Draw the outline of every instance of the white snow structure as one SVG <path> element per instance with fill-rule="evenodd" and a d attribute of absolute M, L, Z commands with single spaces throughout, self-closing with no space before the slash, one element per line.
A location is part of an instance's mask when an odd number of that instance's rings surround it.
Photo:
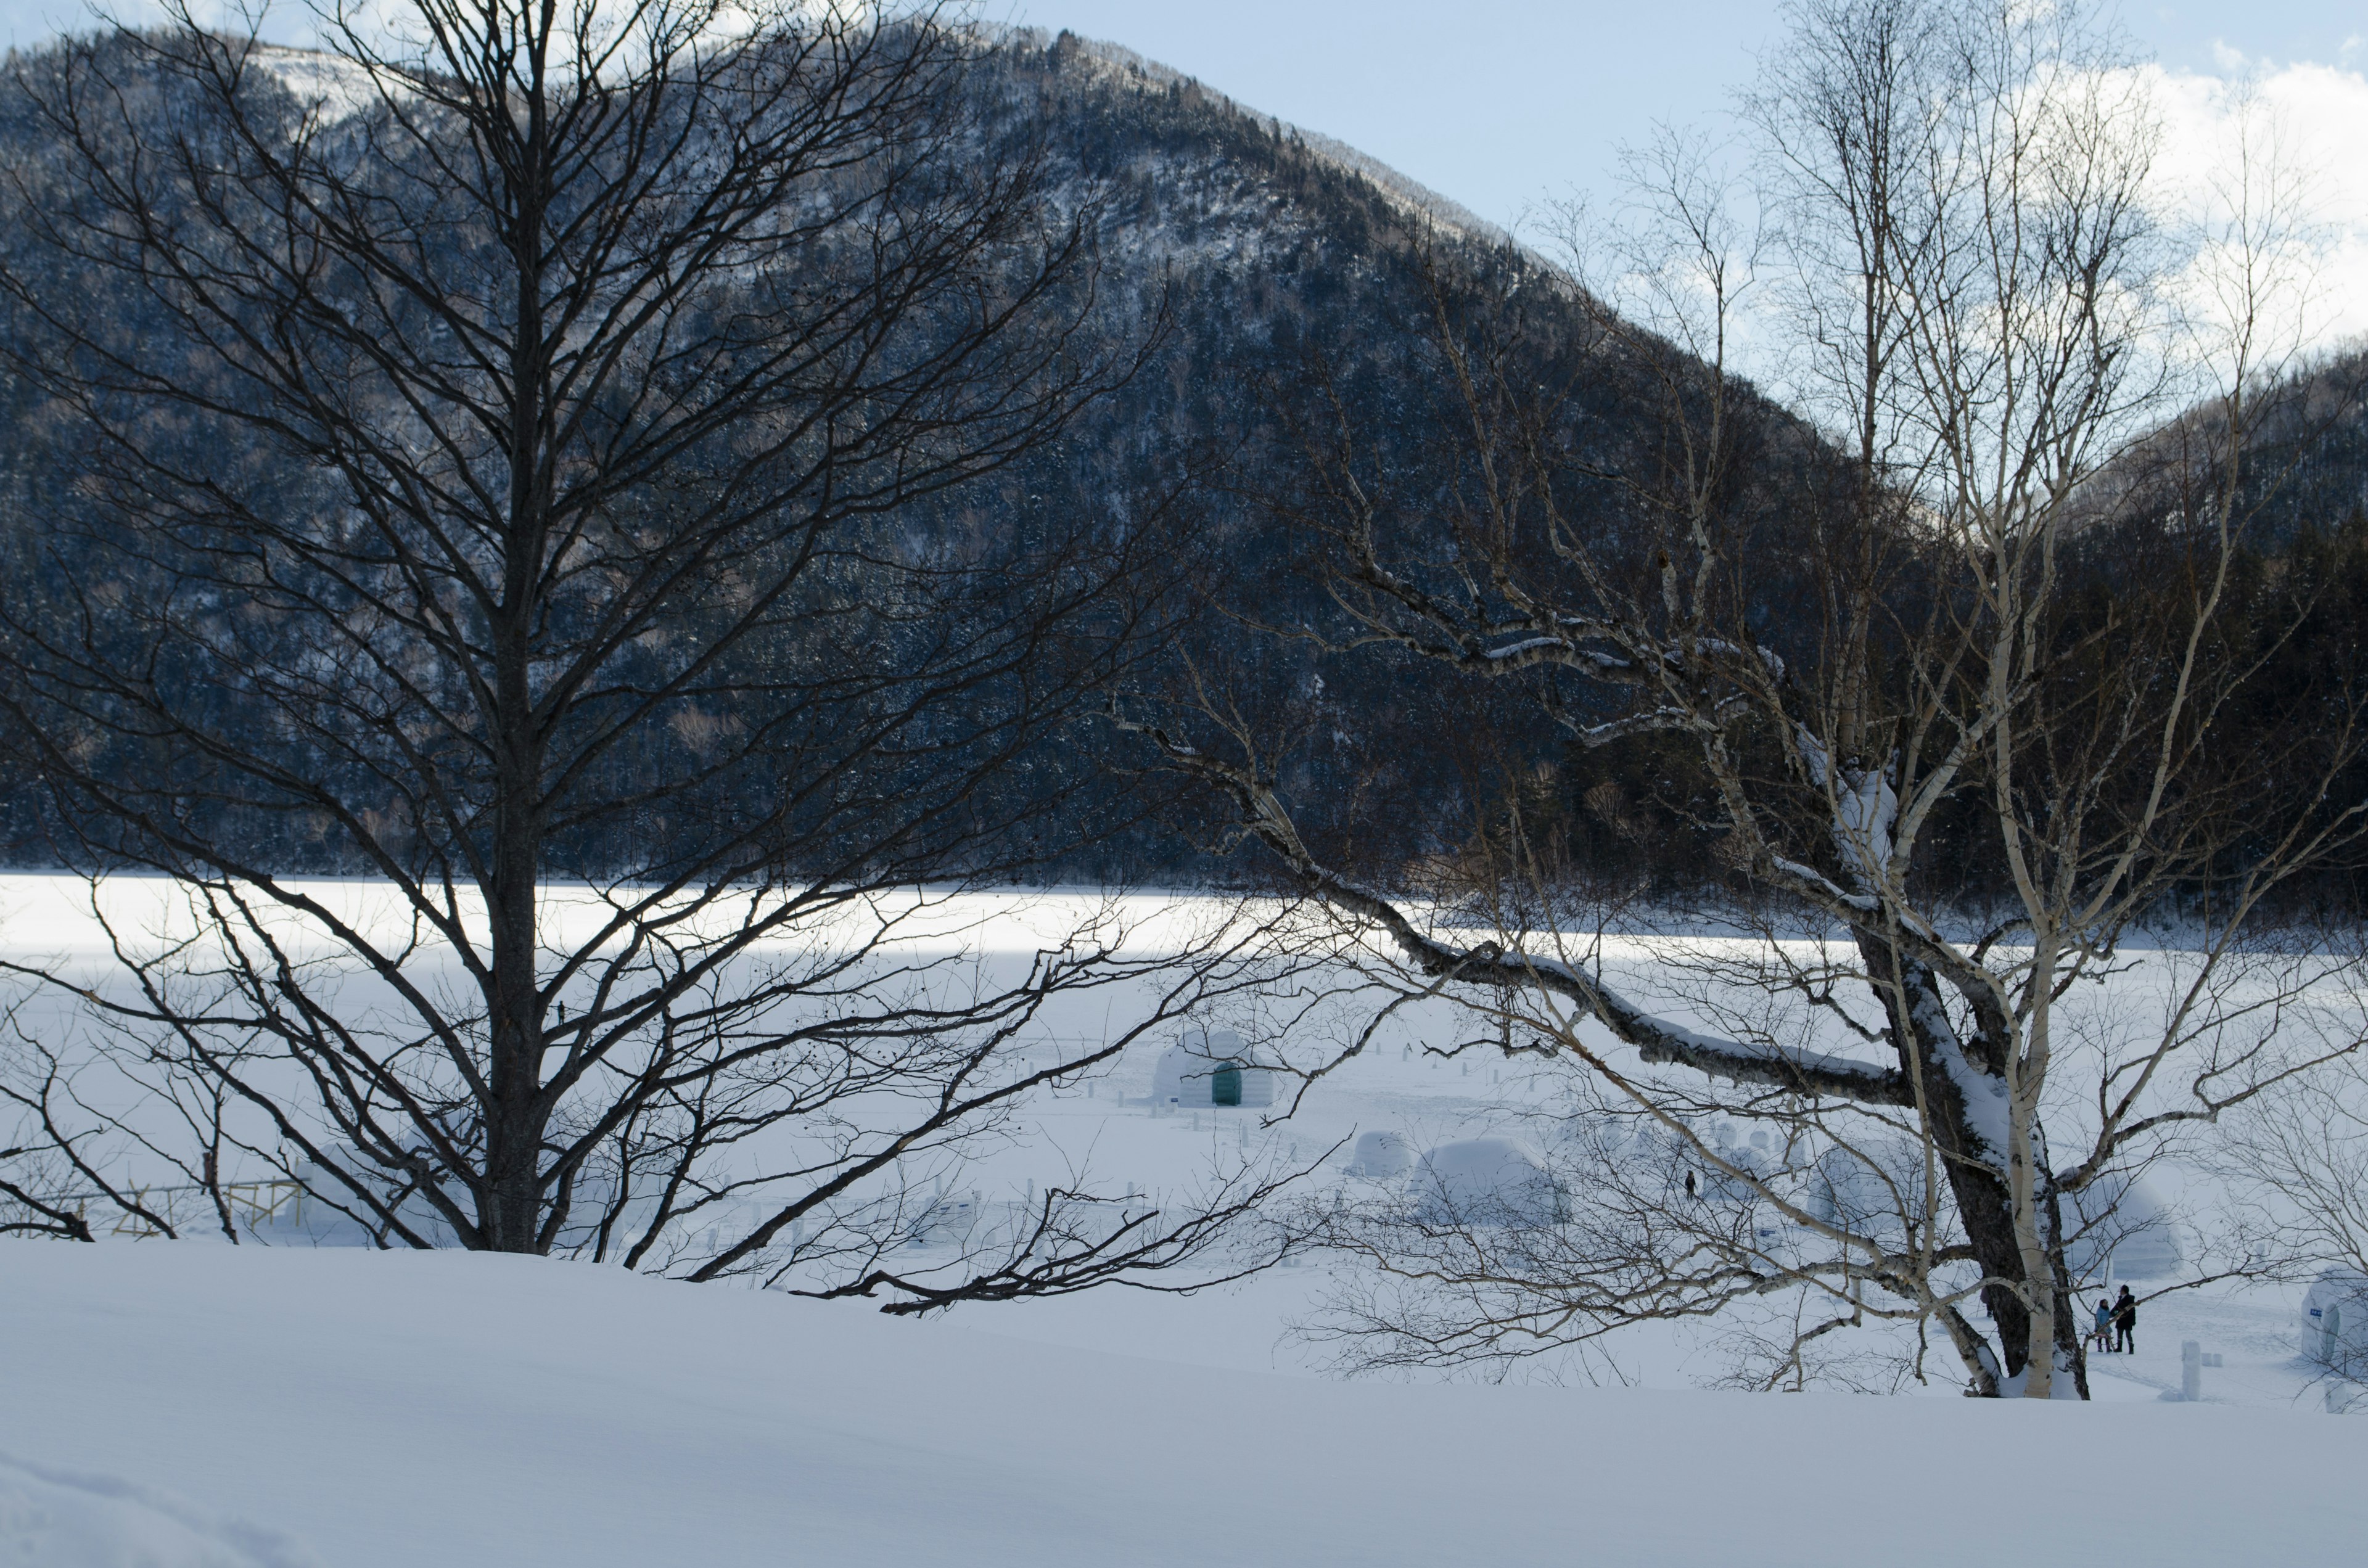
<path fill-rule="evenodd" d="M 1886 1240 L 1904 1238 L 1903 1213 L 1920 1223 L 1926 1209 L 1926 1176 L 1918 1147 L 1902 1141 L 1874 1140 L 1850 1146 L 1836 1144 L 1824 1149 L 1808 1166 L 1803 1201 L 1812 1215 L 1824 1222 Z"/>
<path fill-rule="evenodd" d="M 1813 1162 L 1804 1205 L 1814 1216 L 1824 1222 L 1858 1233 L 1887 1234 L 1898 1229 L 1899 1198 L 1874 1165 L 1851 1149 L 1835 1146 L 1823 1151 Z"/>
<path fill-rule="evenodd" d="M 1344 1167 L 1347 1175 L 1386 1180 L 1402 1176 L 1417 1165 L 1417 1153 L 1411 1142 L 1401 1134 L 1390 1131 L 1370 1131 L 1360 1134 L 1352 1149 L 1350 1162 Z"/>
<path fill-rule="evenodd" d="M 1272 1069 L 1257 1062 L 1235 1030 L 1188 1030 L 1181 1041 L 1163 1053 L 1155 1069 L 1152 1096 L 1155 1107 L 1210 1108 L 1214 1107 L 1262 1108 L 1272 1105 L 1275 1094 Z"/>
<path fill-rule="evenodd" d="M 2066 1263 L 2075 1275 L 2101 1278 L 2159 1278 L 2177 1272 L 2184 1257 L 2167 1206 L 2148 1183 L 2125 1176 L 2109 1175 L 2075 1195 L 2065 1214 L 2066 1232 L 2078 1228 L 2066 1248 Z"/>
<path fill-rule="evenodd" d="M 2356 1380 L 2368 1381 L 2368 1274 L 2331 1268 L 2322 1273 L 2306 1292 L 2299 1320 L 2299 1343 L 2304 1358 L 2316 1365 Z"/>
<path fill-rule="evenodd" d="M 1508 1137 L 1486 1137 L 1440 1144 L 1425 1154 L 1417 1174 L 1417 1219 L 1428 1225 L 1536 1229 L 1561 1222 L 1567 1216 L 1566 1196 L 1530 1145 Z"/>

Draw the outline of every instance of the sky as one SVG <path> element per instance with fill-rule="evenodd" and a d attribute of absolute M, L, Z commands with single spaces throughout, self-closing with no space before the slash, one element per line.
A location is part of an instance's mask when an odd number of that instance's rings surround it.
<path fill-rule="evenodd" d="M 1196 77 L 1249 107 L 1345 141 L 1492 222 L 1512 228 L 1546 203 L 1579 195 L 1601 210 L 1616 204 L 1618 149 L 1662 122 L 1716 132 L 1736 92 L 1749 83 L 1762 53 L 1781 42 L 1783 22 L 1776 0 L 1471 0 L 1453 6 L 1389 0 L 1010 0 L 1012 19 L 1116 41 Z M 2281 154 L 2307 173 L 2322 237 L 2319 289 L 2303 334 L 2321 347 L 2368 335 L 2368 0 L 2224 0 L 2159 4 L 2125 0 L 2107 7 L 2135 52 L 2152 59 L 2168 135 L 2161 163 L 2166 186 L 2192 195 L 2209 187 L 2233 139 L 2231 115 L 2243 83 L 2281 130 Z"/>
<path fill-rule="evenodd" d="M 1574 195 L 1611 197 L 1619 143 L 1645 136 L 1656 120 L 1710 128 L 1782 32 L 1777 0 L 1470 0 L 1451 6 L 1418 0 L 977 0 L 982 15 L 1114 41 L 1188 74 L 1247 106 L 1350 143 L 1489 220 L 1509 227 L 1543 203 Z M 2134 44 L 2159 62 L 2174 146 L 2200 158 L 2219 136 L 2233 83 L 2248 77 L 2289 129 L 2288 142 L 2317 172 L 2321 217 L 2343 236 L 2331 256 L 2329 333 L 2368 333 L 2368 161 L 2356 151 L 2368 133 L 2368 4 L 2361 0 L 2120 0 L 2115 14 Z M 89 15 L 82 0 L 0 0 L 0 37 L 25 45 Z"/>
<path fill-rule="evenodd" d="M 1464 0 L 1454 6 L 1381 0 L 1013 0 L 1016 19 L 1121 43 L 1258 109 L 1345 141 L 1499 224 L 1529 204 L 1603 180 L 1621 141 L 1636 139 L 1656 120 L 1693 125 L 1719 113 L 1782 28 L 1773 0 Z M 2357 75 L 2368 68 L 2368 5 L 2357 0 L 2222 0 L 2218 4 L 2123 5 L 2118 15 L 2134 41 L 2175 74 L 2233 75 L 2247 64 L 2285 66 L 2306 62 Z"/>

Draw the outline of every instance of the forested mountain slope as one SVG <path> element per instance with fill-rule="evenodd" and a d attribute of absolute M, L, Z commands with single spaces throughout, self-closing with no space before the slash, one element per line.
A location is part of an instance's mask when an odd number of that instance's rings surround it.
<path fill-rule="evenodd" d="M 1399 374 L 1446 300 L 1522 289 L 1534 342 L 1567 341 L 1576 365 L 1594 351 L 1577 302 L 1497 232 L 1353 151 L 1258 115 L 1117 48 L 1014 30 L 976 53 L 966 88 L 989 106 L 977 134 L 980 169 L 1030 165 L 1053 216 L 1085 217 L 1091 258 L 1064 282 L 1084 328 L 1063 350 L 1079 359 L 1141 351 L 1141 364 L 1061 430 L 972 482 L 905 498 L 875 525 L 899 550 L 963 550 L 1031 529 L 1072 526 L 1159 531 L 1167 571 L 1159 637 L 1193 624 L 1266 682 L 1321 691 L 1308 651 L 1243 629 L 1294 625 L 1293 596 L 1312 591 L 1283 570 L 1290 545 L 1270 517 L 1309 430 L 1332 420 L 1387 462 L 1419 471 L 1440 411 L 1420 404 Z M 1389 860 L 1437 846 L 1462 833 L 1471 802 L 1458 754 L 1475 691 L 1348 703 L 1367 717 L 1326 723 L 1318 744 L 1293 763 L 1313 792 L 1339 797 L 1365 850 Z M 981 788 L 1063 799 L 1060 827 L 1033 822 L 1044 846 L 1020 855 L 1070 874 L 1205 870 L 1189 802 L 1167 801 L 1138 745 L 1090 722 Z M 21 360 L 0 379 L 8 435 L 0 446 L 0 500 L 21 574 L 109 593 L 59 541 L 91 514 L 93 438 L 86 417 L 33 383 L 43 356 L 23 309 L 11 315 Z M 108 273 L 40 255 L 27 225 L 10 224 L 13 262 L 108 315 L 138 371 L 186 389 L 206 377 L 186 327 Z M 240 90 L 298 124 L 310 113 L 332 138 L 366 120 L 372 98 L 365 74 L 330 56 L 266 47 Z M 22 55 L 0 94 L 0 148 L 29 176 L 15 199 L 35 205 L 63 199 L 40 183 L 70 163 L 56 119 L 32 101 L 67 69 L 57 48 Z M 338 829 L 304 812 L 260 811 L 253 831 L 259 860 L 323 870 L 347 863 Z M 7 854 L 38 864 L 68 853 L 75 829 L 22 779 L 10 792 Z M 731 809 L 656 790 L 633 831 L 638 835 L 717 831 Z M 1645 430 L 1609 377 L 1590 401 L 1605 460 Z M 238 445 L 199 414 L 165 438 L 186 441 L 193 473 Z M 227 686 L 186 667 L 157 678 L 187 683 L 186 703 L 235 726 Z M 189 110 L 164 90 L 120 107 L 159 126 Z M 124 40 L 97 42 L 74 69 L 111 71 L 136 51 Z M 666 765 L 646 747 L 610 765 L 659 775 Z M 608 858 L 596 832 L 575 850 L 586 871 Z M 988 803 L 978 806 L 984 823 L 1030 815 Z M 283 483 L 300 488 L 319 479 L 290 469 Z M 1328 679 L 1374 679 L 1364 664 Z"/>
<path fill-rule="evenodd" d="M 1615 536 L 1623 527 L 1622 483 L 1674 461 L 1644 373 L 1604 338 L 1600 312 L 1498 231 L 1347 147 L 1270 119 L 1112 45 L 1013 29 L 979 52 L 968 88 L 991 105 L 981 162 L 1035 160 L 1053 210 L 1087 216 L 1093 260 L 1079 275 L 1080 354 L 1144 345 L 1141 365 L 1046 442 L 968 483 L 904 501 L 875 525 L 898 549 L 962 551 L 1028 529 L 1085 525 L 1156 533 L 1168 580 L 1156 591 L 1158 653 L 1098 670 L 1114 694 L 1214 667 L 1293 728 L 1276 765 L 1336 857 L 1387 868 L 1454 849 L 1510 790 L 1524 792 L 1581 862 L 1691 879 L 1719 874 L 1706 846 L 1681 832 L 1691 781 L 1651 747 L 1579 756 L 1502 683 L 1413 673 L 1383 648 L 1339 659 L 1291 634 L 1320 619 L 1325 590 L 1315 574 L 1295 573 L 1291 512 L 1309 474 L 1308 448 L 1344 443 L 1406 495 L 1448 497 L 1475 480 L 1443 432 L 1457 418 L 1418 370 L 1445 315 L 1467 324 L 1515 311 L 1499 370 L 1558 386 L 1572 472 L 1598 476 L 1562 498 L 1569 515 Z M 983 782 L 973 805 L 985 835 L 1026 832 L 1040 840 L 1013 858 L 1052 875 L 1208 875 L 1223 868 L 1224 825 L 1132 737 L 1088 717 Z M 1814 643 L 1796 553 L 1783 548 L 1825 449 L 1804 426 L 1747 394 L 1732 505 L 1763 513 L 1750 634 L 1778 650 Z M 23 573 L 74 574 L 72 558 L 44 545 L 59 520 L 78 515 L 86 437 L 73 416 L 22 376 L 0 369 L 0 510 Z M 2362 429 L 2356 409 L 2322 430 L 2274 504 L 2329 529 L 2361 506 Z M 368 103 L 350 69 L 325 56 L 276 49 L 257 56 L 273 90 L 332 120 Z M 258 858 L 293 869 L 341 869 L 351 857 L 336 826 L 300 813 L 259 812 L 253 829 Z M 45 56 L 35 51 L 0 89 L 0 153 L 28 169 L 56 159 L 55 131 L 25 100 Z M 74 857 L 52 804 L 21 775 L 9 790 L 6 852 L 20 863 Z M 634 823 L 635 837 L 725 831 L 732 808 L 657 789 Z M 160 358 L 174 353 L 175 332 L 124 298 L 121 334 Z M 233 700 L 198 671 L 160 671 L 202 710 Z M 613 821 L 575 843 L 577 869 L 609 863 Z M 646 746 L 609 764 L 660 778 L 669 763 Z M 686 746 L 717 713 L 664 733 Z M 1032 796 L 1060 802 L 1050 817 L 1012 801 Z"/>

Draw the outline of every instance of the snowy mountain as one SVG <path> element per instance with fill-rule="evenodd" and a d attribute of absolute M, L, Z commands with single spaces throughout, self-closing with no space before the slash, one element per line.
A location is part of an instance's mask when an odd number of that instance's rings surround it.
<path fill-rule="evenodd" d="M 1436 493 L 1455 479 L 1437 455 L 1444 414 L 1406 370 L 1421 354 L 1440 301 L 1519 299 L 1526 335 L 1557 362 L 1543 376 L 1575 387 L 1570 420 L 1597 472 L 1645 471 L 1661 460 L 1647 408 L 1594 354 L 1583 309 L 1507 235 L 1445 199 L 1333 139 L 1273 119 L 1119 46 L 1022 28 L 994 33 L 977 68 L 978 91 L 996 106 L 997 135 L 1041 156 L 1054 207 L 1092 215 L 1094 317 L 1080 348 L 1122 344 L 1157 320 L 1156 351 L 1125 386 L 1098 401 L 1053 444 L 959 492 L 912 504 L 897 519 L 915 540 L 1007 535 L 1032 516 L 1110 517 L 1169 530 L 1220 602 L 1269 625 L 1291 625 L 1320 590 L 1290 571 L 1292 545 L 1270 504 L 1297 483 L 1285 415 L 1335 411 L 1374 468 Z M 1705 844 L 1679 830 L 1689 785 L 1679 764 L 1639 751 L 1579 758 L 1523 721 L 1494 722 L 1506 688 L 1430 674 L 1418 679 L 1383 653 L 1326 664 L 1304 646 L 1218 630 L 1211 637 L 1271 692 L 1314 693 L 1292 778 L 1341 854 L 1390 867 L 1464 841 L 1472 830 L 1471 738 L 1486 733 L 1508 766 L 1561 767 L 1556 830 L 1607 869 L 1636 871 L 1639 814 L 1668 807 L 1654 874 L 1695 881 L 1721 874 Z M 1015 788 L 1076 796 L 1130 825 L 1057 874 L 1203 874 L 1211 864 L 1171 828 L 1205 829 L 1191 809 L 1144 809 L 1143 754 L 1102 731 L 1032 757 Z M 74 507 L 71 428 L 17 380 L 0 374 L 0 528 L 28 540 Z M 372 91 L 354 67 L 307 51 L 268 49 L 256 62 L 297 101 L 335 122 L 366 105 Z M 2319 516 L 2359 505 L 2356 420 L 2321 439 L 2289 509 Z M 1808 593 L 1773 531 L 1758 562 L 1770 646 L 1810 635 Z M 14 756 L 0 757 L 0 846 L 21 863 L 53 859 L 51 828 L 10 774 Z M 337 843 L 276 820 L 259 833 L 275 862 L 307 870 L 345 869 Z M 13 93 L 0 90 L 0 147 L 30 167 L 57 135 Z M 1761 404 L 1768 468 L 1802 467 L 1819 444 L 1806 428 Z M 123 334 L 145 344 L 171 341 L 126 303 Z M 1579 798 L 1600 787 L 1632 803 L 1617 811 L 1582 809 Z M 1137 770 L 1115 784 L 1097 772 L 1110 764 Z"/>
<path fill-rule="evenodd" d="M 1122 49 L 1063 34 L 997 32 L 973 71 L 972 91 L 993 106 L 985 136 L 1038 160 L 1053 214 L 1089 216 L 1091 318 L 1075 346 L 1084 358 L 1150 337 L 1155 351 L 1123 388 L 1096 401 L 1059 438 L 975 483 L 905 506 L 896 525 L 915 541 L 1009 534 L 1033 517 L 1119 517 L 1174 531 L 1199 572 L 1270 620 L 1289 619 L 1295 585 L 1258 498 L 1278 488 L 1276 409 L 1300 399 L 1319 363 L 1366 439 L 1413 460 L 1436 415 L 1410 402 L 1391 373 L 1432 324 L 1429 280 L 1531 276 L 1535 262 L 1472 214 L 1349 147 L 1258 113 Z M 29 540 L 78 509 L 74 426 L 17 378 L 0 374 L 8 436 L 0 438 L 0 528 Z M 1417 782 L 1452 763 L 1436 741 L 1463 700 L 1426 698 L 1373 704 L 1387 736 L 1359 731 L 1364 751 L 1385 750 L 1403 786 L 1371 848 L 1383 857 L 1406 854 L 1455 831 L 1415 797 L 1455 798 Z M 366 72 L 325 54 L 268 47 L 253 62 L 331 132 L 375 101 Z M 1032 760 L 1036 788 L 1108 802 L 1113 786 L 1082 777 L 1117 757 L 1107 733 Z M 1063 874 L 1097 874 L 1113 862 L 1171 872 L 1197 863 L 1191 849 L 1148 824 L 1104 846 L 1104 862 L 1064 865 Z M 0 89 L 0 148 L 29 167 L 50 163 L 59 132 L 17 90 Z M 164 378 L 188 382 L 198 373 L 168 363 L 178 327 L 127 291 L 120 307 L 120 329 Z M 54 856 L 40 810 L 0 778 L 0 840 L 17 860 L 43 863 Z M 321 870 L 344 865 L 338 845 L 276 820 L 256 829 L 275 861 Z M 1264 678 L 1287 687 L 1313 675 L 1304 653 L 1280 645 L 1254 651 Z M 1609 392 L 1600 427 L 1607 444 L 1638 423 Z M 1547 289 L 1530 303 L 1550 318 L 1571 302 Z M 1309 768 L 1367 769 L 1366 761 L 1342 756 Z M 187 439 L 210 452 L 222 444 L 192 427 Z M 225 700 L 209 689 L 189 694 L 202 707 Z"/>
<path fill-rule="evenodd" d="M 1321 132 L 1282 122 L 1208 89 L 1192 78 L 1115 43 L 1081 38 L 1066 31 L 1050 40 L 1042 29 L 1011 29 L 1002 35 L 1007 50 L 1057 51 L 1064 68 L 1095 85 L 1122 93 L 1160 94 L 1189 102 L 1212 115 L 1233 115 L 1268 127 L 1278 141 L 1292 142 L 1321 161 L 1379 189 L 1417 222 L 1428 222 L 1457 237 L 1488 244 L 1511 244 L 1510 235 L 1450 199 L 1365 153 Z"/>

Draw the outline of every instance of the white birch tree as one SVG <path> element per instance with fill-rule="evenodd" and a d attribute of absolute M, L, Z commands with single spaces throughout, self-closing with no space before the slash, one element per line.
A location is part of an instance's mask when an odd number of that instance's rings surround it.
<path fill-rule="evenodd" d="M 1328 595 L 1330 617 L 1280 630 L 1349 658 L 1380 646 L 1458 680 L 1522 683 L 1543 725 L 1581 753 L 1648 744 L 1683 762 L 1691 816 L 1769 941 L 1687 956 L 1671 943 L 1645 986 L 1608 974 L 1542 824 L 1511 805 L 1444 874 L 1394 884 L 1347 874 L 1313 849 L 1258 722 L 1209 692 L 1136 717 L 1171 759 L 1230 797 L 1248 835 L 1362 941 L 1394 952 L 1406 994 L 1442 991 L 1486 1016 L 1504 1047 L 1565 1063 L 1662 1142 L 1640 1171 L 1583 1161 L 1582 1222 L 1548 1234 L 1327 1221 L 1323 1233 L 1424 1289 L 1418 1312 L 1368 1301 L 1360 1327 L 1417 1360 L 1523 1355 L 1637 1317 L 1703 1312 L 1804 1290 L 1833 1309 L 1797 1316 L 1807 1337 L 1877 1315 L 1942 1327 L 1977 1394 L 2086 1394 L 2068 1255 L 2112 1215 L 2101 1199 L 2179 1137 L 2359 1040 L 2357 1020 L 2302 1003 L 2342 960 L 2290 926 L 2296 882 L 2357 841 L 2364 802 L 2328 793 L 2360 750 L 2354 672 L 2282 665 L 2310 614 L 2309 585 L 2262 568 L 2252 435 L 2295 348 L 2265 311 L 2280 214 L 2240 208 L 2214 237 L 2225 291 L 2209 345 L 2176 290 L 2197 249 L 2160 221 L 2145 85 L 2075 7 L 1811 0 L 1748 106 L 1760 212 L 1747 224 L 1673 137 L 1638 159 L 1651 200 L 1623 217 L 1621 267 L 1546 280 L 1590 304 L 1597 338 L 1578 347 L 1526 341 L 1518 291 L 1485 299 L 1442 274 L 1431 356 L 1406 380 L 1452 433 L 1423 474 L 1392 472 L 1317 393 L 1304 407 L 1301 483 L 1272 498 Z M 2143 922 L 2176 910 L 2188 922 L 2180 953 L 2149 964 L 2148 1016 L 2090 1005 Z M 1650 436 L 1619 441 L 1576 418 L 1567 388 L 1609 379 L 1659 410 Z M 1821 443 L 1734 376 L 1748 290 L 1769 300 L 1751 329 Z M 1748 1157 L 1702 1131 L 1725 1115 L 1781 1129 L 1780 1155 Z M 1828 1201 L 1837 1157 L 1881 1194 L 1873 1213 Z M 1781 1221 L 1781 1248 L 1737 1214 Z"/>

